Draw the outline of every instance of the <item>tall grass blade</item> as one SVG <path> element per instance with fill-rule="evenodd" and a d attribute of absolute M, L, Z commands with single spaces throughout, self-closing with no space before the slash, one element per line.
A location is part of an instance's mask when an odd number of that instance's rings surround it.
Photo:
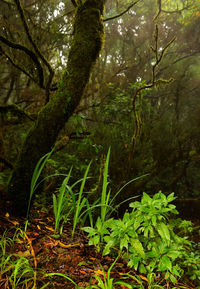
<path fill-rule="evenodd" d="M 77 284 L 69 277 L 66 275 L 62 273 L 48 273 L 44 275 L 44 277 L 59 276 L 64 278 L 68 280 L 75 285 L 75 288 L 78 288 Z"/>
<path fill-rule="evenodd" d="M 85 184 L 87 177 L 91 164 L 91 162 L 90 162 L 86 169 L 81 185 L 77 202 L 75 199 L 74 209 L 75 207 L 73 223 L 72 238 L 74 235 L 74 234 L 77 224 L 79 220 L 80 213 L 86 201 L 86 198 L 82 199 L 83 192 Z"/>
<path fill-rule="evenodd" d="M 107 186 L 108 184 L 108 170 L 109 164 L 110 152 L 110 148 L 109 148 L 106 159 L 103 175 L 103 184 L 101 198 L 101 203 L 102 207 L 101 208 L 101 218 L 102 222 L 104 222 L 106 214 L 106 210 L 107 210 L 106 206 L 104 206 L 106 203 Z"/>
<path fill-rule="evenodd" d="M 30 192 L 28 205 L 27 212 L 27 220 L 29 216 L 31 202 L 33 195 L 35 191 L 37 182 L 40 176 L 42 171 L 48 160 L 52 154 L 54 150 L 53 148 L 52 150 L 41 158 L 38 162 L 34 170 L 31 182 L 30 188 Z"/>
<path fill-rule="evenodd" d="M 140 179 L 149 175 L 149 173 L 147 174 L 145 174 L 141 176 L 135 178 L 129 181 L 121 187 L 111 200 L 110 202 L 111 206 L 114 202 L 114 201 L 119 194 L 120 194 L 123 189 L 131 183 Z"/>
<path fill-rule="evenodd" d="M 61 219 L 63 216 L 63 210 L 65 206 L 65 201 L 66 197 L 65 195 L 66 189 L 70 188 L 69 187 L 68 184 L 71 174 L 72 170 L 72 166 L 67 176 L 64 180 L 60 188 L 58 197 L 57 199 L 54 193 L 53 196 L 53 207 L 55 219 L 55 227 L 54 232 L 55 234 L 58 230 Z"/>

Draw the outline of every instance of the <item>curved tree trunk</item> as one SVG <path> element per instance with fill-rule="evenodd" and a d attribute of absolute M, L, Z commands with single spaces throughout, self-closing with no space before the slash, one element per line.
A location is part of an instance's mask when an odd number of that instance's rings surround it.
<path fill-rule="evenodd" d="M 45 154 L 51 150 L 61 129 L 72 114 L 79 103 L 85 87 L 89 78 L 92 66 L 97 58 L 102 47 L 104 32 L 102 19 L 104 0 L 85 0 L 77 9 L 74 22 L 74 36 L 69 54 L 67 67 L 58 91 L 43 108 L 40 112 L 36 124 L 31 129 L 27 137 L 23 146 L 8 186 L 8 192 L 14 202 L 15 214 L 25 215 L 28 204 L 30 189 L 30 184 L 34 168 L 39 159 Z"/>

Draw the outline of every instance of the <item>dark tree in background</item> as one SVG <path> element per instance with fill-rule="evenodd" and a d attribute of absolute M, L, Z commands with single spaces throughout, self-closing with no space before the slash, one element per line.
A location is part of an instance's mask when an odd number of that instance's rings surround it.
<path fill-rule="evenodd" d="M 59 90 L 52 97 L 39 113 L 36 123 L 31 129 L 27 136 L 22 148 L 13 173 L 9 183 L 8 191 L 12 198 L 15 204 L 16 210 L 19 214 L 26 214 L 29 195 L 30 184 L 34 168 L 39 159 L 45 154 L 51 150 L 61 129 L 72 114 L 79 103 L 85 87 L 89 79 L 91 68 L 99 54 L 103 43 L 104 33 L 102 18 L 104 5 L 104 1 L 94 0 L 86 0 L 83 4 L 79 4 L 76 13 L 73 26 L 73 38 L 69 53 L 67 66 L 64 72 Z M 37 55 L 41 56 L 39 50 L 36 45 L 34 54 L 30 49 L 27 53 L 34 60 L 38 67 L 40 81 L 42 86 L 42 71 Z M 7 40 L 1 37 L 2 42 L 13 48 L 24 50 L 27 48 Z M 27 23 L 21 5 L 19 0 L 14 1 L 21 15 L 25 30 Z"/>

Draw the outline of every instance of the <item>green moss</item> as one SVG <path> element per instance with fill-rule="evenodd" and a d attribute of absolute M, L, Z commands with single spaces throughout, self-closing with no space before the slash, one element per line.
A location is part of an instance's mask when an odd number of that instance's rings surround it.
<path fill-rule="evenodd" d="M 36 164 L 41 157 L 52 149 L 59 133 L 61 129 L 72 114 L 79 103 L 85 87 L 89 79 L 91 69 L 102 47 L 104 35 L 104 30 L 102 18 L 103 6 L 103 0 L 87 0 L 79 6 L 76 13 L 74 25 L 74 36 L 69 54 L 68 63 L 63 78 L 63 84 L 59 89 L 59 90 L 50 100 L 40 112 L 36 124 L 30 131 L 26 139 L 9 184 L 9 192 L 15 204 L 15 207 L 19 214 L 25 214 L 29 196 L 30 186 L 33 171 Z"/>

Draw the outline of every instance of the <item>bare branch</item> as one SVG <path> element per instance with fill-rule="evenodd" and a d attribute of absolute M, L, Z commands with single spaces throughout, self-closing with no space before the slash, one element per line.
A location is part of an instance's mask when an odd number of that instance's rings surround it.
<path fill-rule="evenodd" d="M 187 9 L 191 7 L 193 6 L 188 4 L 181 9 L 178 9 L 178 6 L 176 10 L 166 10 L 162 9 L 162 0 L 157 0 L 158 11 L 154 19 L 154 21 L 156 21 L 158 17 L 159 17 L 162 12 L 165 13 L 169 14 L 180 13 L 186 9 Z"/>
<path fill-rule="evenodd" d="M 26 47 L 22 45 L 11 41 L 5 38 L 4 36 L 0 35 L 0 41 L 7 45 L 8 46 L 12 48 L 20 50 L 26 53 L 31 59 L 35 64 L 38 72 L 39 84 L 40 87 L 43 88 L 44 88 L 44 84 L 43 83 L 44 79 L 42 66 L 41 65 L 36 55 L 33 51 L 30 50 Z M 7 57 L 12 64 L 13 65 L 17 68 L 19 69 L 29 77 L 33 80 L 33 79 L 28 72 L 27 72 L 22 68 L 15 64 L 13 60 L 4 52 L 3 54 Z M 35 79 L 34 81 L 36 82 Z"/>
<path fill-rule="evenodd" d="M 158 12 L 154 19 L 154 21 L 156 21 L 162 11 L 162 4 L 161 0 L 157 0 Z"/>
<path fill-rule="evenodd" d="M 133 6 L 137 4 L 140 0 L 138 0 L 133 3 L 125 10 L 119 14 L 105 19 L 103 20 L 104 22 L 115 19 L 120 17 L 129 11 Z"/>
<path fill-rule="evenodd" d="M 16 105 L 14 104 L 10 105 L 4 106 L 0 106 L 0 114 L 5 114 L 9 112 L 16 116 L 20 118 L 25 118 L 25 117 L 30 119 L 30 120 L 34 121 L 34 119 L 27 113 Z"/>
<path fill-rule="evenodd" d="M 20 15 L 24 28 L 25 31 L 29 40 L 33 47 L 36 53 L 41 59 L 43 62 L 47 67 L 49 71 L 49 78 L 46 85 L 46 102 L 50 101 L 49 100 L 49 96 L 51 83 L 54 75 L 54 72 L 50 64 L 44 56 L 40 51 L 32 37 L 30 33 L 29 29 L 23 9 L 21 5 L 20 0 L 14 0 L 15 2 Z"/>

